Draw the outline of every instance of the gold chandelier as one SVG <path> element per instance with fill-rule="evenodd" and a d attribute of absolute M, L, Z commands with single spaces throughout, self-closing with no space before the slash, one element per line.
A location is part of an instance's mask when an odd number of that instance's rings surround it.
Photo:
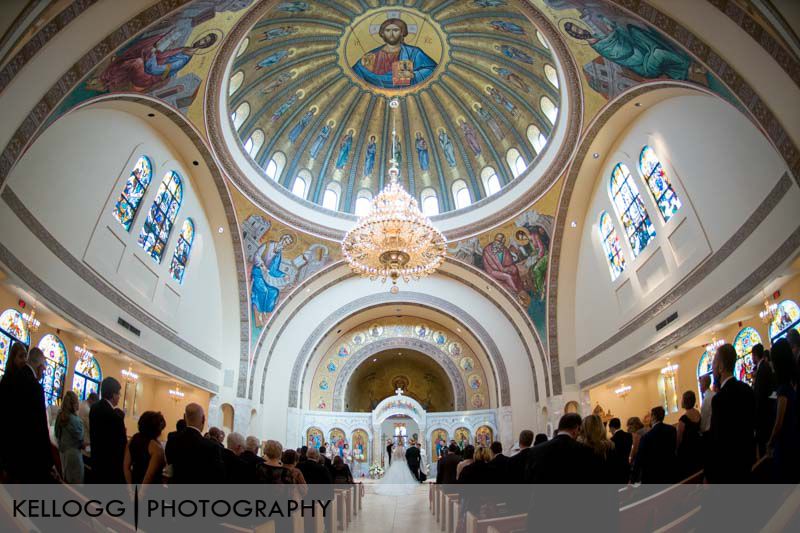
<path fill-rule="evenodd" d="M 406 282 L 433 274 L 443 262 L 446 251 L 446 240 L 442 234 L 420 210 L 416 200 L 408 194 L 399 182 L 399 168 L 394 156 L 390 161 L 388 185 L 372 200 L 370 211 L 358 220 L 356 226 L 347 232 L 342 243 L 342 252 L 352 271 L 372 280 L 380 279 L 384 283 L 388 278 L 392 280 L 391 293 L 398 293 L 397 281 L 400 277 Z M 393 126 L 392 136 L 393 154 L 395 153 L 396 132 Z M 388 103 L 393 110 L 399 106 L 398 100 L 394 99 Z"/>

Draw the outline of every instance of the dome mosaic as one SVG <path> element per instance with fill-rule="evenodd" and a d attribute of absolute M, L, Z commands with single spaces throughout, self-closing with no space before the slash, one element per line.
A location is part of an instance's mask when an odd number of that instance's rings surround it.
<path fill-rule="evenodd" d="M 362 215 L 384 186 L 391 158 L 398 160 L 402 185 L 415 197 L 426 215 L 434 215 L 467 207 L 494 194 L 535 165 L 555 127 L 561 98 L 557 65 L 547 41 L 515 2 L 504 0 L 476 0 L 468 1 L 426 0 L 390 6 L 372 0 L 280 2 L 256 23 L 239 45 L 228 78 L 228 111 L 244 152 L 255 162 L 265 180 L 274 180 L 298 196 L 330 210 Z M 395 117 L 387 104 L 391 98 L 400 98 L 399 110 Z M 398 142 L 392 147 L 392 128 L 396 129 Z"/>

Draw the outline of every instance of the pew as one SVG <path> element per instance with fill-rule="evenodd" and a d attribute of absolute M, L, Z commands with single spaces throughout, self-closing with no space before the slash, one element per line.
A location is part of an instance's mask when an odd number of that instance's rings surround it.
<path fill-rule="evenodd" d="M 452 493 L 450 494 L 445 494 L 445 508 L 443 526 L 442 530 L 448 533 L 455 533 L 459 516 L 459 509 L 460 495 L 456 493 Z"/>
<path fill-rule="evenodd" d="M 525 530 L 528 513 L 500 517 L 480 519 L 471 512 L 467 511 L 465 520 L 466 522 L 466 533 L 488 533 L 493 530 L 496 533 L 507 533 L 518 530 Z"/>

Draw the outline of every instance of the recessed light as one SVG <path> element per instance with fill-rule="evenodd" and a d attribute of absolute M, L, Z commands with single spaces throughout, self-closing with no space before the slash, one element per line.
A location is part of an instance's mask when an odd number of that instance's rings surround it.
<path fill-rule="evenodd" d="M 576 228 L 577 226 L 577 225 L 576 221 L 572 220 L 574 221 L 571 221 L 570 225 L 572 228 Z"/>
<path fill-rule="evenodd" d="M 377 362 L 377 358 L 375 358 L 374 357 L 373 362 Z"/>
<path fill-rule="evenodd" d="M 220 234 L 224 233 L 224 229 L 221 225 L 219 228 L 218 226 L 218 233 Z"/>
<path fill-rule="evenodd" d="M 637 102 L 633 105 L 635 105 L 635 107 L 640 107 L 642 106 L 641 102 Z"/>
<path fill-rule="evenodd" d="M 596 152 L 592 154 L 594 159 L 598 159 L 600 155 L 600 154 Z"/>
<path fill-rule="evenodd" d="M 199 166 L 199 162 L 196 160 L 195 160 L 192 162 L 194 166 Z"/>
<path fill-rule="evenodd" d="M 148 113 L 148 117 L 155 117 L 155 114 L 153 113 Z"/>
<path fill-rule="evenodd" d="M 457 332 L 461 332 L 462 331 L 461 328 L 456 328 L 457 330 Z"/>

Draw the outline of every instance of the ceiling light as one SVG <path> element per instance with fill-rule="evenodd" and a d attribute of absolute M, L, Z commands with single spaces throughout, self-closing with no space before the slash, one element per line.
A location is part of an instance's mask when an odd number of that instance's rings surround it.
<path fill-rule="evenodd" d="M 642 106 L 641 102 L 637 102 L 633 105 L 635 105 L 635 107 L 640 107 Z"/>
<path fill-rule="evenodd" d="M 127 370 L 125 369 L 122 370 L 121 373 L 127 382 L 134 382 L 138 381 L 139 377 L 138 373 L 133 372 L 130 366 Z"/>
<path fill-rule="evenodd" d="M 624 399 L 625 399 L 632 389 L 633 388 L 629 385 L 625 385 L 621 383 L 619 388 L 615 389 L 615 394 L 620 397 Z"/>
<path fill-rule="evenodd" d="M 41 324 L 39 320 L 35 318 L 36 312 L 35 303 L 31 310 L 30 314 L 24 313 L 22 314 L 23 319 L 27 324 L 30 332 L 33 333 L 37 332 Z"/>
<path fill-rule="evenodd" d="M 594 159 L 598 159 L 600 156 L 600 154 L 596 152 L 592 154 L 592 156 Z"/>
<path fill-rule="evenodd" d="M 575 222 L 574 220 L 570 222 L 570 226 L 573 228 L 576 228 L 577 226 L 576 220 Z"/>
<path fill-rule="evenodd" d="M 224 233 L 224 229 L 221 225 L 218 229 L 218 233 L 220 234 Z"/>

